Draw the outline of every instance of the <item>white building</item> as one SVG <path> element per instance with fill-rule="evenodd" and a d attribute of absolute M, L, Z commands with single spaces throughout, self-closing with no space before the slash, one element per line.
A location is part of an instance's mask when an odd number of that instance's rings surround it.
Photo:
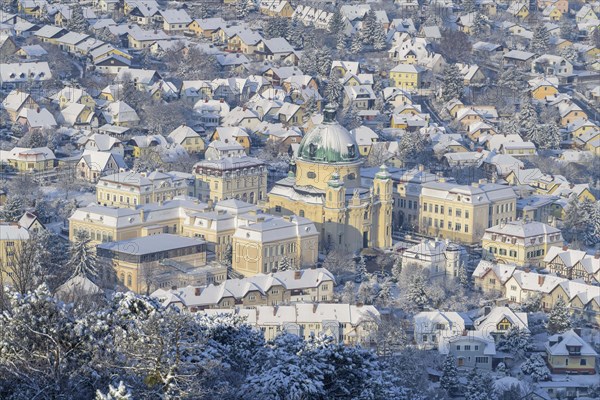
<path fill-rule="evenodd" d="M 415 265 L 421 268 L 428 270 L 430 277 L 445 277 L 443 276 L 457 277 L 465 253 L 462 247 L 447 240 L 432 240 L 425 239 L 421 243 L 407 249 L 402 253 L 402 263 L 404 266 Z"/>

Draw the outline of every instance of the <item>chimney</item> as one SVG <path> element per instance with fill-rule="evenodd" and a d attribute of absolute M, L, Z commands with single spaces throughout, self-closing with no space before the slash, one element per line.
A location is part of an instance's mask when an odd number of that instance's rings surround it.
<path fill-rule="evenodd" d="M 143 208 L 140 208 L 140 218 L 142 222 L 144 219 L 144 217 L 145 213 Z"/>
<path fill-rule="evenodd" d="M 545 276 L 543 275 L 538 275 L 538 285 L 541 286 L 544 284 Z"/>
<path fill-rule="evenodd" d="M 213 201 L 212 199 L 208 199 L 207 203 L 208 207 L 208 208 L 212 210 L 213 208 Z"/>
<path fill-rule="evenodd" d="M 568 246 L 567 245 L 563 245 L 562 249 L 563 251 L 567 251 L 568 250 Z"/>
<path fill-rule="evenodd" d="M 313 265 L 311 267 L 310 266 L 311 270 L 316 270 L 317 266 L 315 265 L 317 264 Z"/>
<path fill-rule="evenodd" d="M 461 336 L 467 336 L 467 332 L 468 333 L 466 329 L 462 331 Z"/>
<path fill-rule="evenodd" d="M 597 251 L 594 256 L 595 259 L 600 259 L 600 251 Z"/>
<path fill-rule="evenodd" d="M 314 303 L 313 306 L 313 314 L 316 313 L 318 305 L 318 303 Z"/>
<path fill-rule="evenodd" d="M 221 103 L 225 102 L 224 101 L 224 99 L 222 98 L 218 101 Z"/>
<path fill-rule="evenodd" d="M 36 112 L 39 114 L 41 111 L 40 107 L 37 107 Z"/>
<path fill-rule="evenodd" d="M 205 99 L 204 102 L 207 103 L 208 103 L 208 99 Z"/>
<path fill-rule="evenodd" d="M 419 164 L 418 166 L 418 170 L 421 171 L 421 172 L 425 170 L 425 166 L 423 164 Z"/>
<path fill-rule="evenodd" d="M 301 278 L 302 274 L 302 272 L 300 271 L 295 271 L 294 274 L 294 278 L 295 280 L 299 280 Z"/>
<path fill-rule="evenodd" d="M 363 303 L 361 302 L 357 302 L 356 305 L 357 308 L 361 308 L 363 305 Z"/>
<path fill-rule="evenodd" d="M 245 106 L 243 106 L 243 111 L 246 111 L 247 109 L 247 107 Z"/>
<path fill-rule="evenodd" d="M 491 307 L 489 306 L 485 306 L 484 309 L 484 316 L 488 315 L 491 311 Z"/>
<path fill-rule="evenodd" d="M 479 147 L 475 150 L 479 153 L 482 153 L 483 149 L 480 147 Z"/>
<path fill-rule="evenodd" d="M 273 308 L 273 316 L 275 316 L 278 310 L 278 306 L 276 305 L 274 305 Z"/>
<path fill-rule="evenodd" d="M 577 335 L 581 337 L 581 328 L 573 328 L 573 330 Z"/>
<path fill-rule="evenodd" d="M 200 296 L 201 292 L 201 288 L 200 287 L 196 287 L 195 290 L 195 296 Z"/>

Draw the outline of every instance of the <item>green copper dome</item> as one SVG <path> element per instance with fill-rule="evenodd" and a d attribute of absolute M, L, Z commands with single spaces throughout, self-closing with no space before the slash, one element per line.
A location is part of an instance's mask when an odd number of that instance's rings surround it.
<path fill-rule="evenodd" d="M 324 118 L 323 123 L 317 126 L 304 136 L 300 144 L 298 152 L 298 156 L 301 160 L 327 163 L 352 162 L 359 160 L 360 156 L 358 150 L 358 146 L 353 136 L 335 120 L 335 108 L 327 106 L 324 111 Z"/>

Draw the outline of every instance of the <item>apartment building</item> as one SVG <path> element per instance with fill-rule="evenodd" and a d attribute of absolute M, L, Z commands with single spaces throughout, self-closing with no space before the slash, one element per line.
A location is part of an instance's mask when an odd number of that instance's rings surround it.
<path fill-rule="evenodd" d="M 470 186 L 452 184 L 444 181 L 423 183 L 420 198 L 420 231 L 430 236 L 444 238 L 467 244 L 478 244 L 484 234 L 486 229 L 503 221 L 512 221 L 516 219 L 516 201 L 517 197 L 512 187 L 490 183 L 483 180 Z"/>
<path fill-rule="evenodd" d="M 191 174 L 173 171 L 165 173 L 156 171 L 150 173 L 129 171 L 108 175 L 100 178 L 96 186 L 97 203 L 106 206 L 134 208 L 140 205 L 163 202 L 171 200 L 178 196 L 186 196 L 195 197 L 195 177 Z"/>
<path fill-rule="evenodd" d="M 300 302 L 333 302 L 333 288 L 336 283 L 333 274 L 323 268 L 309 268 L 311 269 L 279 271 L 267 274 L 258 274 L 249 278 L 227 280 L 218 285 L 209 285 L 204 287 L 192 286 L 183 287 L 176 289 L 160 289 L 151 294 L 166 306 L 172 305 L 194 312 L 198 310 L 232 308 L 239 306 L 246 307 L 287 305 Z"/>
<path fill-rule="evenodd" d="M 215 202 L 228 199 L 235 199 L 255 204 L 259 201 L 266 199 L 267 187 L 267 168 L 263 162 L 255 158 L 244 155 L 239 157 L 226 157 L 218 159 L 204 160 L 195 164 L 193 170 L 196 177 L 196 193 L 200 199 L 206 201 L 210 199 Z"/>
<path fill-rule="evenodd" d="M 282 332 L 296 335 L 306 340 L 314 336 L 325 335 L 333 337 L 337 342 L 349 345 L 356 345 L 369 346 L 373 343 L 374 335 L 377 329 L 377 324 L 380 318 L 380 314 L 374 306 L 342 304 L 318 304 L 298 304 L 287 306 L 260 306 L 250 309 L 210 309 L 201 312 L 211 315 L 227 314 L 245 316 L 248 323 L 263 332 L 266 340 L 272 340 Z"/>
<path fill-rule="evenodd" d="M 486 229 L 482 239 L 483 255 L 485 259 L 515 264 L 519 266 L 531 265 L 536 267 L 540 265 L 552 246 L 557 246 L 562 247 L 563 243 L 563 238 L 560 230 L 554 227 L 540 222 L 525 220 L 519 220 L 515 221 L 509 221 Z"/>

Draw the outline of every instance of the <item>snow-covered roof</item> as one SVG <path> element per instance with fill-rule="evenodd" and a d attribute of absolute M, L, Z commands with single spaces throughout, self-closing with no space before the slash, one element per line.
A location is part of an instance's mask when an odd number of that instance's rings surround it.
<path fill-rule="evenodd" d="M 481 260 L 478 264 L 474 271 L 472 275 L 475 278 L 481 278 L 489 272 L 493 272 L 497 276 L 501 283 L 504 283 L 510 279 L 515 271 L 517 267 L 511 264 L 501 264 L 494 262 L 485 260 Z"/>
<path fill-rule="evenodd" d="M 29 239 L 29 232 L 23 227 L 16 225 L 0 224 L 0 240 L 4 241 L 5 240 L 25 240 Z"/>
<path fill-rule="evenodd" d="M 497 332 L 499 323 L 505 318 L 512 324 L 512 328 L 518 328 L 524 331 L 529 331 L 527 313 L 523 312 L 516 312 L 508 307 L 493 307 L 489 313 L 478 318 L 474 322 L 474 327 L 478 330 L 488 333 Z"/>
<path fill-rule="evenodd" d="M 137 256 L 164 252 L 177 249 L 188 248 L 205 244 L 205 241 L 198 238 L 188 237 L 178 235 L 162 233 L 158 234 L 113 242 L 101 243 L 96 248 L 109 251 L 116 253 L 131 255 L 137 255 Z"/>
<path fill-rule="evenodd" d="M 575 352 L 578 352 L 577 356 L 592 356 L 597 357 L 598 353 L 594 350 L 592 346 L 585 341 L 576 333 L 571 328 L 570 330 L 550 336 L 545 346 L 547 353 L 552 356 L 568 356 Z M 572 347 L 572 351 L 568 350 Z"/>

